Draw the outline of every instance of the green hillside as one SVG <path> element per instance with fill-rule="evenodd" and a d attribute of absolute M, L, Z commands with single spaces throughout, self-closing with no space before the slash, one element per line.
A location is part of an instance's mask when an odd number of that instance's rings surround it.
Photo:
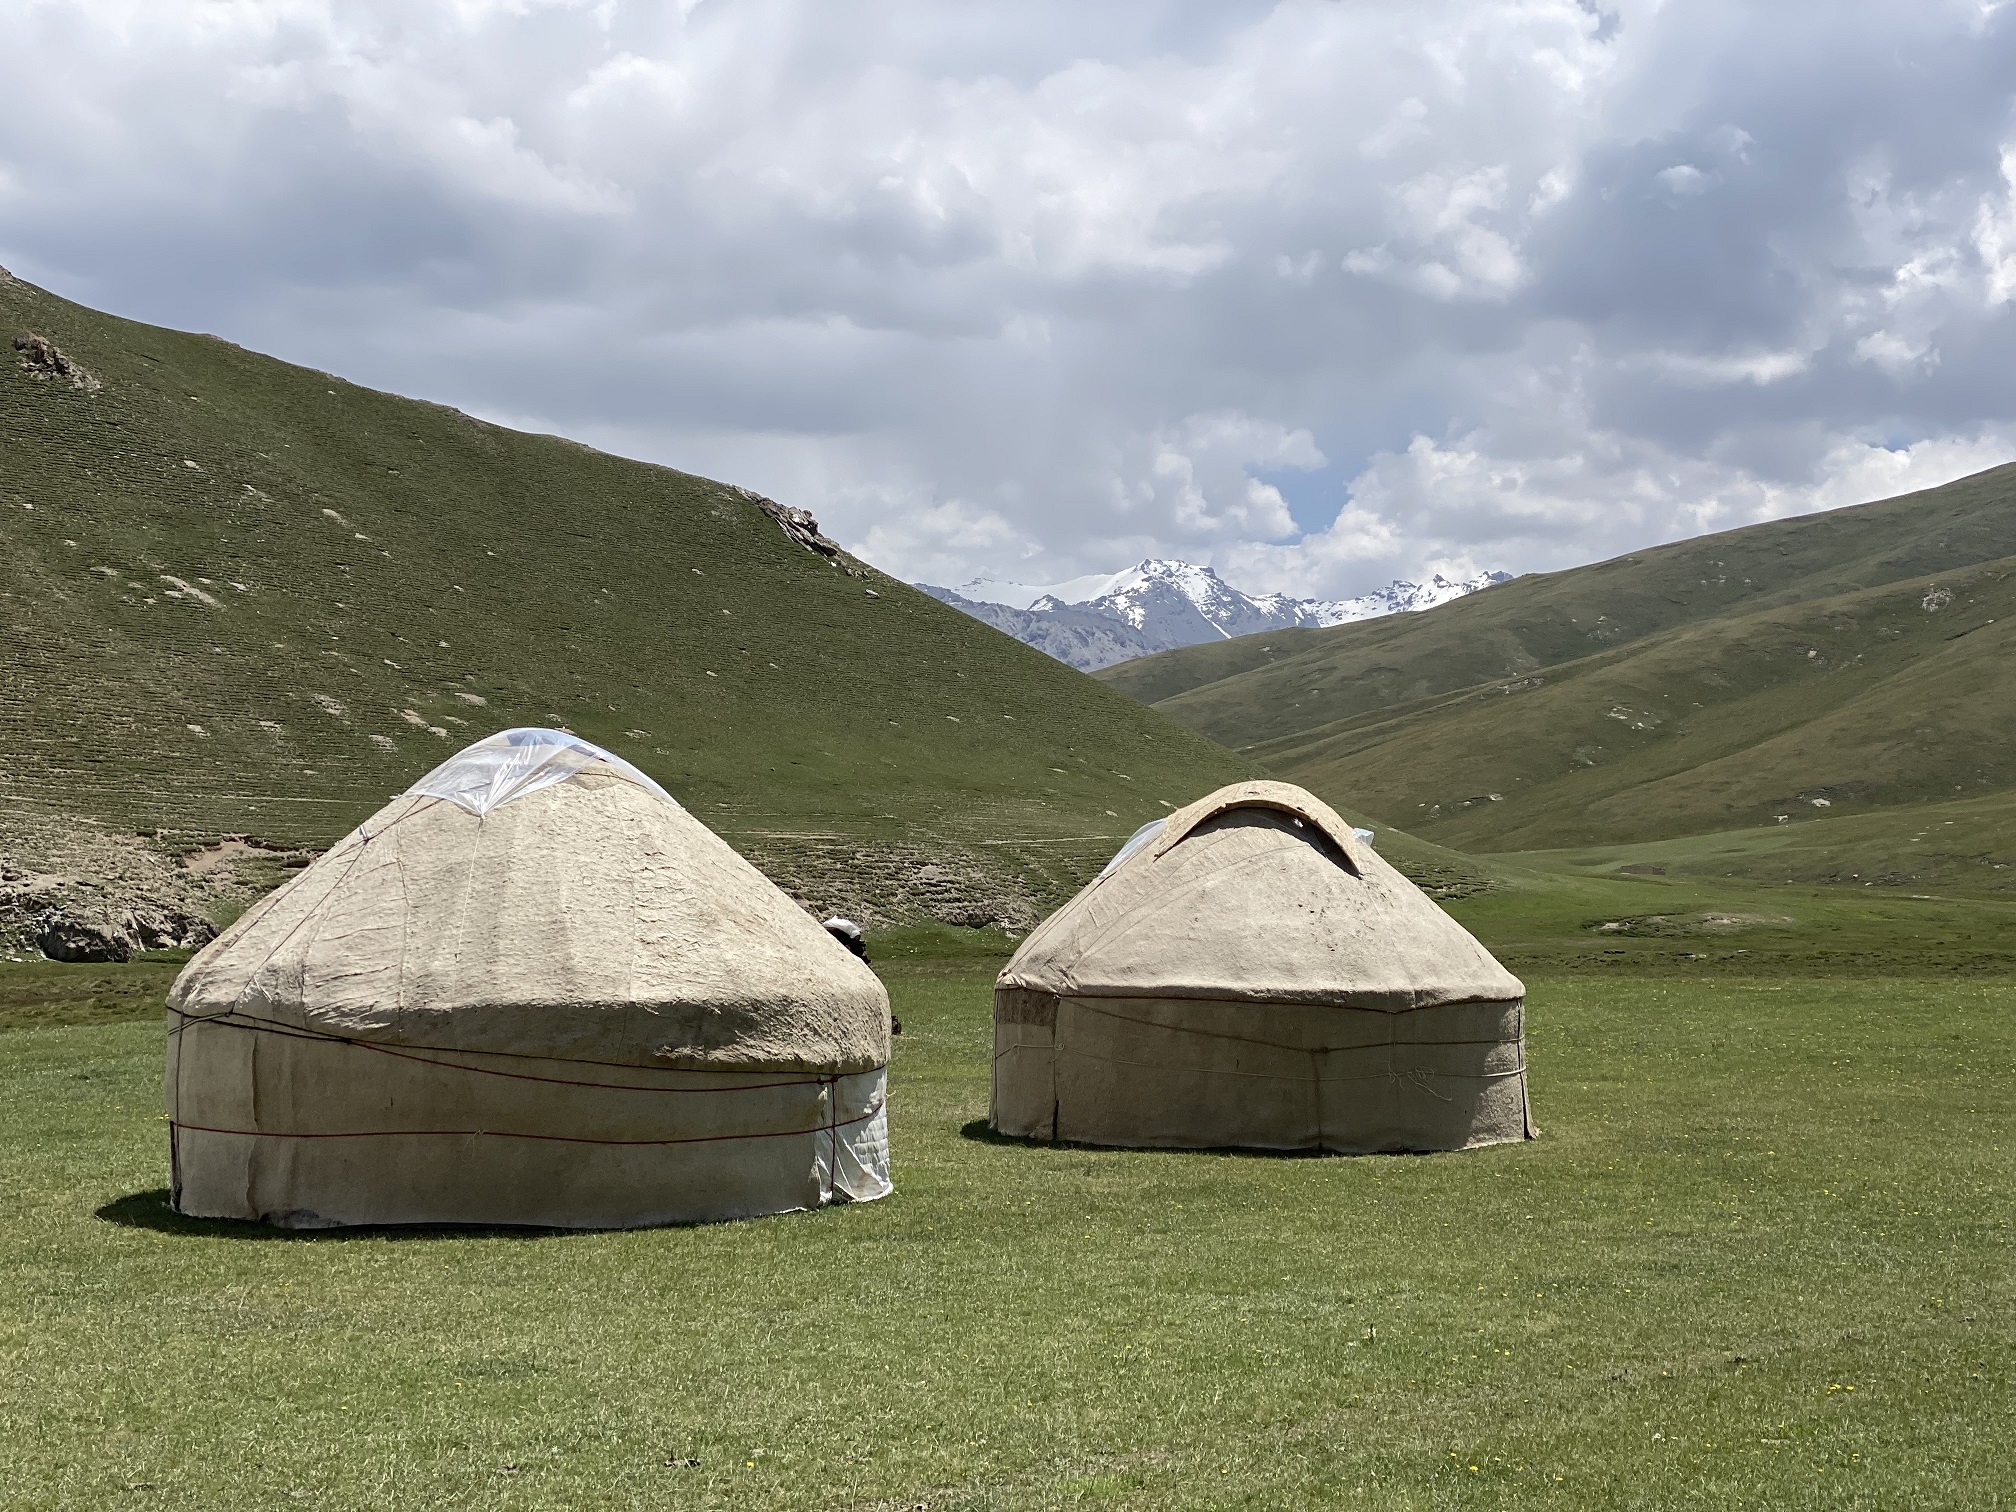
<path fill-rule="evenodd" d="M 0 394 L 0 859 L 20 873 L 103 872 L 124 835 L 130 875 L 164 885 L 188 875 L 176 856 L 233 834 L 260 842 L 209 852 L 222 874 L 266 848 L 319 848 L 466 741 L 510 724 L 562 724 L 631 758 L 788 887 L 875 918 L 1023 923 L 1074 886 L 1137 824 L 1253 767 L 1124 697 L 855 560 L 808 547 L 743 490 L 356 386 L 227 344 L 97 314 L 0 273 L 0 322 L 11 329 Z"/>
<path fill-rule="evenodd" d="M 1448 845 L 1494 851 L 1635 843 L 1761 827 L 1822 826 L 1802 843 L 1796 873 L 2016 886 L 2007 858 L 1975 844 L 1932 853 L 1909 819 L 1849 829 L 1846 819 L 2016 790 L 2016 692 L 2005 672 L 2016 627 L 2016 465 L 1911 496 L 1709 536 L 1566 572 L 1520 579 L 1422 614 L 1166 653 L 1102 673 L 1104 679 L 1291 778 Z M 1739 874 L 1771 877 L 1781 845 L 1743 846 Z M 1855 850 L 1852 865 L 1821 857 L 1833 839 Z"/>

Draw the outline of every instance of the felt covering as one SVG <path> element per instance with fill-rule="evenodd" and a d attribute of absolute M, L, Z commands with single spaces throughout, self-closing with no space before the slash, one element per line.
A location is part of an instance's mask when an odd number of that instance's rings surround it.
<path fill-rule="evenodd" d="M 1004 1133 L 1112 1144 L 1374 1151 L 1460 1148 L 1528 1136 L 1521 982 L 1317 798 L 1286 783 L 1237 783 L 1177 812 L 1029 936 L 997 980 L 993 1121 Z"/>
<path fill-rule="evenodd" d="M 888 1191 L 880 1090 L 889 1047 L 887 996 L 875 975 L 721 839 L 628 765 L 581 741 L 557 754 L 508 755 L 540 778 L 476 810 L 432 773 L 245 915 L 186 967 L 170 995 L 169 1110 L 176 1127 L 177 1205 L 187 1212 L 308 1223 L 458 1221 L 616 1225 L 740 1215 Z M 856 1157 L 878 1167 L 857 1178 L 843 1170 Z"/>

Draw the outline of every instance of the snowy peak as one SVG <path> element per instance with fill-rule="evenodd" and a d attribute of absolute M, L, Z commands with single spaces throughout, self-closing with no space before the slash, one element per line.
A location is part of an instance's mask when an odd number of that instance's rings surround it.
<path fill-rule="evenodd" d="M 1424 585 L 1398 580 L 1384 588 L 1355 599 L 1339 601 L 1298 601 L 1313 617 L 1301 622 L 1316 625 L 1332 625 L 1389 614 L 1425 610 L 1511 578 L 1511 574 L 1492 570 L 1466 579 L 1450 579 L 1437 572 Z"/>
<path fill-rule="evenodd" d="M 1510 573 L 1489 572 L 1456 581 L 1435 573 L 1426 584 L 1399 581 L 1356 599 L 1331 601 L 1297 599 L 1281 593 L 1251 597 L 1223 581 L 1212 568 L 1172 559 L 1149 559 L 1120 572 L 1036 587 L 979 576 L 955 590 L 919 585 L 928 592 L 1081 669 L 1090 670 L 1175 647 L 1292 627 L 1323 627 L 1395 613 L 1420 611 L 1510 578 Z"/>
<path fill-rule="evenodd" d="M 1142 633 L 1156 650 L 1276 628 L 1282 621 L 1251 598 L 1228 585 L 1210 568 L 1168 559 L 1150 559 L 1116 576 L 1108 592 L 1082 606 L 1118 618 Z"/>
<path fill-rule="evenodd" d="M 1043 598 L 1053 599 L 1060 605 L 1078 604 L 1103 595 L 1125 574 L 1094 574 L 1052 585 L 1029 585 L 983 576 L 975 577 L 951 591 L 970 601 L 995 604 L 1021 610 L 1032 609 Z"/>

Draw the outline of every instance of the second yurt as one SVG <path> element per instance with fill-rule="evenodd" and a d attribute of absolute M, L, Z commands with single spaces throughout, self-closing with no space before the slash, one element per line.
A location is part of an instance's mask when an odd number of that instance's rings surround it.
<path fill-rule="evenodd" d="M 996 981 L 992 1125 L 1007 1135 L 1120 1146 L 1381 1152 L 1450 1150 L 1531 1137 L 1524 1057 L 1524 988 L 1488 951 L 1311 793 L 1280 782 L 1247 782 L 1225 788 L 1140 831 L 1089 886 L 1029 935 Z"/>
<path fill-rule="evenodd" d="M 167 1077 L 175 1207 L 186 1214 L 259 1220 L 287 1227 L 437 1223 L 617 1227 L 724 1219 L 878 1197 L 890 1191 L 883 1086 L 889 1047 L 887 998 L 877 977 L 772 883 L 634 766 L 564 731 L 517 728 L 479 742 L 430 773 L 234 924 L 186 967 L 170 995 Z"/>

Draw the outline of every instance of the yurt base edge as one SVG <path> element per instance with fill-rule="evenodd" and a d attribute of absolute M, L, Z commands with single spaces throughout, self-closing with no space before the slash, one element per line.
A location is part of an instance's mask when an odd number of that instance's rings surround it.
<path fill-rule="evenodd" d="M 1107 1147 L 1354 1154 L 1450 1152 L 1533 1137 L 1525 1085 L 1522 1002 L 1439 1005 L 1432 1014 L 1396 1014 L 1384 1010 L 1188 999 L 1084 999 L 1005 986 L 997 994 L 991 1126 L 1010 1137 Z"/>

